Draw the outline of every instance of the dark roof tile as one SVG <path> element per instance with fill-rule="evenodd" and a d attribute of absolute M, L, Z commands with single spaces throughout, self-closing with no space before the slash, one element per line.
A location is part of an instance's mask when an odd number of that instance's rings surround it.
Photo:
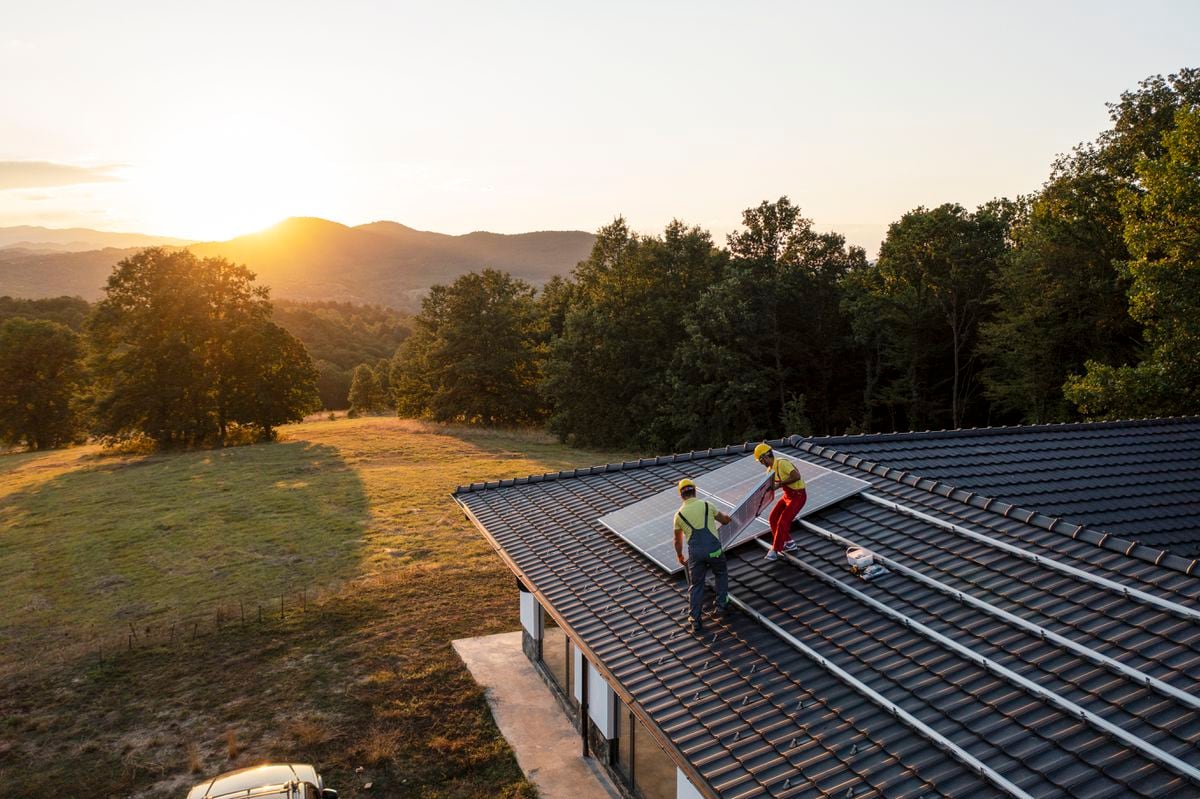
<path fill-rule="evenodd" d="M 940 520 L 937 524 L 856 497 L 815 515 L 816 527 L 796 534 L 804 569 L 789 563 L 765 564 L 755 546 L 730 555 L 731 592 L 828 661 L 1035 796 L 1100 796 L 1155 795 L 1200 796 L 1200 788 L 1065 708 L 1079 706 L 1184 759 L 1195 750 L 1200 730 L 1200 711 L 1055 643 L 986 609 L 995 606 L 1188 692 L 1200 690 L 1200 624 L 1053 567 L 1052 560 L 1157 597 L 1195 606 L 1200 580 L 1184 575 L 1188 560 L 1147 553 L 1099 533 L 888 467 L 873 469 L 871 492 Z M 714 469 L 746 451 L 740 447 L 711 456 L 690 454 L 554 479 L 456 492 L 456 496 L 524 579 L 613 676 L 624 698 L 724 795 L 801 795 L 858 788 L 865 795 L 995 795 L 996 789 L 963 762 L 744 615 L 737 614 L 700 642 L 681 631 L 685 604 L 681 582 L 657 571 L 593 519 L 667 487 L 682 474 L 677 462 Z M 827 534 L 860 543 L 911 568 L 930 584 L 898 571 L 869 585 L 846 575 L 843 546 L 826 539 Z M 851 457 L 807 444 L 788 453 L 861 477 Z M 959 535 L 938 524 L 957 523 L 994 538 L 996 544 Z M 1019 546 L 1038 562 L 998 549 L 998 541 Z M 1060 428 L 1054 451 L 1079 444 Z M 942 436 L 938 447 L 959 446 L 956 436 Z M 950 642 L 976 653 L 965 658 Z M 1095 435 L 1119 432 L 1094 426 Z"/>

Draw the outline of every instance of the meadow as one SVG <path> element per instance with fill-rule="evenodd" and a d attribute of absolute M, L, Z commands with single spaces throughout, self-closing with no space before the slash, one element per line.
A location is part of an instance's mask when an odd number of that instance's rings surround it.
<path fill-rule="evenodd" d="M 449 496 L 462 483 L 555 470 L 629 457 L 567 448 L 540 432 L 456 428 L 383 417 L 307 422 L 282 428 L 280 442 L 217 450 L 148 454 L 110 452 L 95 446 L 0 456 L 0 719 L 0 784 L 20 796 L 181 796 L 201 776 L 269 759 L 312 761 L 342 796 L 526 797 L 535 795 L 489 716 L 483 694 L 448 645 L 455 639 L 517 628 L 513 579 Z"/>

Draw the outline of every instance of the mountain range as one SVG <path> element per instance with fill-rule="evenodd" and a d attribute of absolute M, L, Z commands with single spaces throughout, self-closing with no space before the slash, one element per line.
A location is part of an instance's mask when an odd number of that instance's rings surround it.
<path fill-rule="evenodd" d="M 450 235 L 418 230 L 385 220 L 352 227 L 318 218 L 291 218 L 266 230 L 220 242 L 195 243 L 145 236 L 134 239 L 104 238 L 139 236 L 86 230 L 56 231 L 43 228 L 0 228 L 0 295 L 33 298 L 68 295 L 97 300 L 114 265 L 145 246 L 185 246 L 201 257 L 220 256 L 245 265 L 256 273 L 258 282 L 271 287 L 273 297 L 302 300 L 332 300 L 383 305 L 410 311 L 418 309 L 420 299 L 432 285 L 448 283 L 468 272 L 494 267 L 539 286 L 555 275 L 565 275 L 590 253 L 594 236 L 584 231 L 546 231 L 509 235 L 484 232 Z M 71 246 L 68 242 L 110 242 L 100 250 Z"/>

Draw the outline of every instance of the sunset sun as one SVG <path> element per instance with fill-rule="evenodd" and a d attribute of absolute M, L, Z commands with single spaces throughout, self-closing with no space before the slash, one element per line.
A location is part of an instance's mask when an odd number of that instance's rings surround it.
<path fill-rule="evenodd" d="M 143 167 L 149 212 L 156 220 L 151 227 L 202 240 L 219 240 L 262 229 L 290 215 L 300 215 L 324 204 L 328 187 L 321 185 L 317 176 L 323 173 L 320 160 L 306 143 L 303 132 L 287 128 L 273 119 L 251 116 L 233 116 L 203 126 L 183 128 Z"/>

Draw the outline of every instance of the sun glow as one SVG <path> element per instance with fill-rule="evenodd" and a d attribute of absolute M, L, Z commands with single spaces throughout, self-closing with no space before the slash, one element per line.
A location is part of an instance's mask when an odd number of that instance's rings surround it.
<path fill-rule="evenodd" d="M 221 240 L 265 228 L 288 216 L 307 215 L 329 204 L 328 169 L 301 132 L 272 119 L 242 115 L 221 118 L 213 123 L 187 127 L 167 142 L 138 172 L 136 183 L 146 205 L 147 228 L 201 240 Z"/>

